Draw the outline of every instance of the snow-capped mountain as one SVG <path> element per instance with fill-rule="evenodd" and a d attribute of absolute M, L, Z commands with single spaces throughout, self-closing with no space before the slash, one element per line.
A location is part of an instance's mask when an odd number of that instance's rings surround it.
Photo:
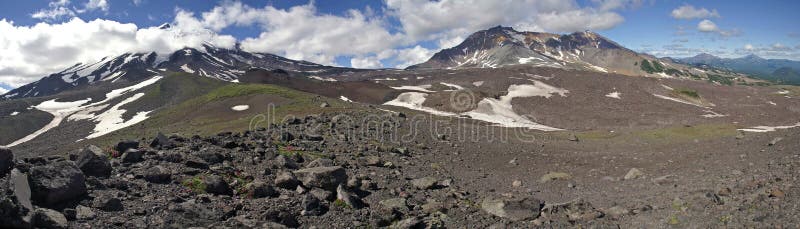
<path fill-rule="evenodd" d="M 510 27 L 503 27 L 499 26 L 474 33 L 458 46 L 440 51 L 426 62 L 409 67 L 409 69 L 454 68 L 468 68 L 472 67 L 491 68 L 503 66 L 524 64 L 538 66 L 561 67 L 575 67 L 604 72 L 613 72 L 628 75 L 641 75 L 656 74 L 660 72 L 647 71 L 640 66 L 642 61 L 657 62 L 665 68 L 672 68 L 678 70 L 684 70 L 685 66 L 680 66 L 667 59 L 659 59 L 648 55 L 640 54 L 624 47 L 596 33 L 588 31 L 563 35 L 548 33 L 517 31 Z"/>
<path fill-rule="evenodd" d="M 311 74 L 324 74 L 330 71 L 342 70 L 339 68 L 326 66 L 304 61 L 293 60 L 266 53 L 252 53 L 241 50 L 238 46 L 232 49 L 218 48 L 206 43 L 201 49 L 185 48 L 168 55 L 160 55 L 154 52 L 144 53 L 127 53 L 114 57 L 107 57 L 97 62 L 91 63 L 78 63 L 62 71 L 51 74 L 37 81 L 10 91 L 3 96 L 4 99 L 12 99 L 52 95 L 64 91 L 79 87 L 101 83 L 132 82 L 140 81 L 165 72 L 186 72 L 226 81 L 236 81 L 240 75 L 250 68 L 276 69 Z"/>

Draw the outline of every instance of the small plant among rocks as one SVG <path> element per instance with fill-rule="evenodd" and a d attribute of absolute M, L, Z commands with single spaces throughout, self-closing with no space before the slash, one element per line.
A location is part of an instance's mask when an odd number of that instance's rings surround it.
<path fill-rule="evenodd" d="M 193 177 L 183 181 L 182 185 L 186 187 L 193 192 L 198 193 L 205 193 L 206 187 L 206 186 L 203 180 L 203 176 L 198 175 L 198 176 Z"/>

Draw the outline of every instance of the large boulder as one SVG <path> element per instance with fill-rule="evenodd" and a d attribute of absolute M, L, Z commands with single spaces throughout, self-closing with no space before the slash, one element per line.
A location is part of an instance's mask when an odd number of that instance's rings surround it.
<path fill-rule="evenodd" d="M 151 148 L 160 149 L 170 149 L 175 148 L 175 143 L 163 134 L 160 131 L 149 145 Z"/>
<path fill-rule="evenodd" d="M 145 172 L 144 175 L 144 179 L 149 182 L 154 183 L 167 183 L 171 182 L 171 174 L 170 170 L 162 166 L 159 165 L 148 168 Z"/>
<path fill-rule="evenodd" d="M 86 179 L 84 175 L 72 162 L 66 161 L 58 161 L 50 164 L 37 166 L 30 169 L 29 178 L 33 203 L 39 206 L 52 207 L 66 202 L 73 201 L 87 193 L 87 189 L 85 183 Z"/>
<path fill-rule="evenodd" d="M 302 183 L 306 187 L 316 187 L 328 190 L 336 190 L 337 186 L 346 182 L 348 178 L 345 169 L 339 166 L 331 166 L 329 167 L 316 167 L 299 170 L 295 171 L 294 173 Z"/>
<path fill-rule="evenodd" d="M 85 175 L 89 176 L 102 177 L 106 177 L 110 176 L 112 169 L 111 164 L 109 160 L 107 155 L 103 151 L 103 150 L 96 146 L 91 145 L 81 150 L 75 163 Z"/>
<path fill-rule="evenodd" d="M 10 189 L 4 190 L 7 192 L 0 193 L 0 223 L 3 227 L 18 228 L 25 228 L 29 227 L 28 222 L 24 217 L 34 209 L 30 201 L 30 190 L 28 184 L 28 180 L 27 175 L 14 168 L 11 172 L 8 180 Z"/>
<path fill-rule="evenodd" d="M 114 149 L 115 150 L 118 152 L 122 153 L 128 150 L 129 149 L 137 149 L 139 146 L 139 142 L 134 140 L 124 140 L 126 141 L 122 141 L 118 142 Z"/>
<path fill-rule="evenodd" d="M 61 213 L 57 211 L 49 209 L 43 208 L 37 208 L 34 212 L 31 218 L 31 224 L 36 228 L 68 228 L 68 223 L 66 217 Z"/>
<path fill-rule="evenodd" d="M 6 176 L 4 175 L 11 170 L 13 163 L 13 154 L 10 150 L 6 148 L 0 147 L 0 177 Z"/>
<path fill-rule="evenodd" d="M 203 180 L 204 184 L 206 188 L 205 191 L 208 193 L 220 195 L 230 195 L 232 194 L 232 190 L 228 183 L 224 181 L 225 180 L 221 177 L 216 175 L 211 175 L 206 177 Z"/>
<path fill-rule="evenodd" d="M 481 206 L 483 210 L 492 215 L 509 219 L 513 221 L 535 220 L 539 215 L 543 202 L 540 200 L 532 198 L 509 199 L 487 198 L 482 201 Z"/>

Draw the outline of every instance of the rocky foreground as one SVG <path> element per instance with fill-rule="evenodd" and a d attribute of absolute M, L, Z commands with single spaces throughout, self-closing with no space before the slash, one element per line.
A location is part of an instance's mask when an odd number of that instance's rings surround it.
<path fill-rule="evenodd" d="M 167 136 L 160 134 L 150 139 L 122 141 L 107 150 L 92 145 L 63 157 L 14 158 L 10 150 L 0 149 L 0 226 L 15 228 L 183 228 L 194 227 L 217 228 L 341 228 L 364 227 L 418 228 L 511 227 L 586 227 L 617 228 L 625 218 L 654 211 L 654 206 L 646 204 L 597 208 L 580 197 L 568 202 L 552 203 L 536 198 L 532 193 L 522 194 L 477 193 L 466 188 L 457 174 L 448 174 L 436 169 L 435 165 L 419 159 L 421 155 L 441 153 L 434 149 L 455 145 L 442 135 L 430 141 L 414 140 L 402 145 L 380 142 L 381 133 L 369 138 L 358 134 L 376 130 L 376 126 L 347 124 L 337 116 L 323 115 L 288 120 L 280 124 L 241 133 L 222 133 L 207 137 Z M 672 208 L 686 213 L 711 211 L 716 206 L 742 206 L 741 214 L 752 215 L 752 209 L 777 208 L 797 209 L 796 203 L 779 202 L 788 195 L 774 185 L 787 183 L 787 180 L 758 180 L 750 186 L 706 192 L 673 201 Z M 405 126 L 405 114 L 386 115 L 381 125 L 399 127 Z M 712 224 L 718 220 L 742 223 L 762 221 L 776 215 L 752 219 L 732 215 L 728 218 L 708 219 Z M 570 174 L 553 172 L 540 177 L 541 183 L 570 179 Z M 788 224 L 765 224 L 775 226 L 791 225 L 798 222 L 789 218 L 798 215 L 790 212 L 777 217 Z M 645 174 L 632 168 L 622 179 L 638 179 Z M 663 225 L 686 226 L 684 216 L 676 216 L 675 221 Z M 784 166 L 796 166 L 796 162 L 785 162 Z M 661 182 L 669 182 L 670 177 L 662 178 Z M 790 185 L 782 190 L 796 190 Z"/>

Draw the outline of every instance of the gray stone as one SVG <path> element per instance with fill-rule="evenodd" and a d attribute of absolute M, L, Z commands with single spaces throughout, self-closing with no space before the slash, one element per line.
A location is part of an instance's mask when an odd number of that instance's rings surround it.
<path fill-rule="evenodd" d="M 390 198 L 392 199 L 388 199 L 380 201 L 379 204 L 383 207 L 387 209 L 394 210 L 399 210 L 401 211 L 408 210 L 408 207 L 407 202 L 405 198 Z"/>
<path fill-rule="evenodd" d="M 85 194 L 87 190 L 85 183 L 86 179 L 84 175 L 72 162 L 66 161 L 59 161 L 46 165 L 36 166 L 30 169 L 29 178 L 33 203 L 39 206 L 50 207 L 66 202 L 72 201 Z"/>
<path fill-rule="evenodd" d="M 269 185 L 264 182 L 260 181 L 257 180 L 250 183 L 245 186 L 245 188 L 248 192 L 247 195 L 252 198 L 261 198 L 268 197 L 276 195 L 276 191 L 273 187 Z"/>
<path fill-rule="evenodd" d="M 351 193 L 347 191 L 343 184 L 341 184 L 336 188 L 337 192 L 337 199 L 343 202 L 350 207 L 351 207 L 355 209 L 360 209 L 364 207 L 364 205 L 362 201 L 356 196 L 352 195 Z"/>
<path fill-rule="evenodd" d="M 76 210 L 76 219 L 79 220 L 91 220 L 95 218 L 96 218 L 96 214 L 92 208 L 81 205 L 78 205 L 75 210 Z"/>
<path fill-rule="evenodd" d="M 65 216 L 61 213 L 57 211 L 49 209 L 43 208 L 37 208 L 33 213 L 31 220 L 31 224 L 36 228 L 68 228 L 68 222 Z"/>
<path fill-rule="evenodd" d="M 128 150 L 122 154 L 121 159 L 123 163 L 134 163 L 143 161 L 143 157 L 144 153 L 142 151 L 135 149 L 130 149 Z"/>
<path fill-rule="evenodd" d="M 82 170 L 85 175 L 89 176 L 102 177 L 106 177 L 110 176 L 112 169 L 111 164 L 108 158 L 108 155 L 105 154 L 103 150 L 96 146 L 92 145 L 82 149 L 75 163 Z"/>
<path fill-rule="evenodd" d="M 303 210 L 301 211 L 301 215 L 306 216 L 317 216 L 325 214 L 327 210 L 324 205 L 322 205 L 321 201 L 313 195 L 311 194 L 307 194 L 303 196 L 302 202 Z"/>
<path fill-rule="evenodd" d="M 324 158 L 319 158 L 321 159 L 317 159 L 311 162 L 306 166 L 307 168 L 320 167 L 327 167 L 334 166 L 334 164 L 332 160 Z"/>
<path fill-rule="evenodd" d="M 156 166 L 151 167 L 145 172 L 144 177 L 144 179 L 149 182 L 154 183 L 169 183 L 171 180 L 171 172 L 163 166 L 158 165 Z"/>
<path fill-rule="evenodd" d="M 298 167 L 297 163 L 293 160 L 283 155 L 278 155 L 273 161 L 273 163 L 276 167 L 281 168 L 293 169 L 297 169 Z"/>
<path fill-rule="evenodd" d="M 118 142 L 114 149 L 115 150 L 118 152 L 124 152 L 128 150 L 129 149 L 135 149 L 139 147 L 139 142 L 134 140 L 124 140 L 126 141 L 122 141 Z"/>
<path fill-rule="evenodd" d="M 100 195 L 94 199 L 92 203 L 92 207 L 105 211 L 120 211 L 124 209 L 123 205 L 121 200 L 117 198 L 110 195 Z"/>
<path fill-rule="evenodd" d="M 305 187 L 316 187 L 328 190 L 335 190 L 338 185 L 347 182 L 348 177 L 343 167 L 337 166 L 332 166 L 328 167 L 317 167 L 304 169 L 295 171 L 295 174 Z"/>
<path fill-rule="evenodd" d="M 644 174 L 644 173 L 638 169 L 636 168 L 631 168 L 626 174 L 626 175 L 622 178 L 626 180 L 637 179 L 645 175 Z"/>
<path fill-rule="evenodd" d="M 331 201 L 335 199 L 335 196 L 333 192 L 318 188 L 313 188 L 308 192 L 312 195 L 321 200 L 324 200 Z"/>
<path fill-rule="evenodd" d="M 211 176 L 207 176 L 203 179 L 206 189 L 205 191 L 208 193 L 220 195 L 231 195 L 232 191 L 232 190 L 228 184 L 228 183 L 223 180 L 222 177 L 215 175 L 209 175 Z"/>
<path fill-rule="evenodd" d="M 432 177 L 425 177 L 421 178 L 415 179 L 411 181 L 412 185 L 418 189 L 424 190 L 427 189 L 431 189 L 435 187 L 438 181 L 438 180 Z"/>
<path fill-rule="evenodd" d="M 511 199 L 507 199 L 485 198 L 481 205 L 482 209 L 488 213 L 502 218 L 506 218 L 515 221 L 533 220 L 538 217 L 543 202 L 540 200 L 532 198 Z"/>
<path fill-rule="evenodd" d="M 291 172 L 281 172 L 275 179 L 275 185 L 278 187 L 286 189 L 295 189 L 300 182 L 297 179 Z"/>

